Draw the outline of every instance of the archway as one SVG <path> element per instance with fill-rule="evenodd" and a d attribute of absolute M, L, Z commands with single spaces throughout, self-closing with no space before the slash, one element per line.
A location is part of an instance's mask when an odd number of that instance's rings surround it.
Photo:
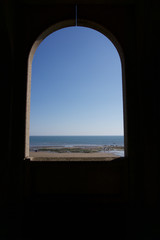
<path fill-rule="evenodd" d="M 67 27 L 74 26 L 74 22 L 70 21 L 66 21 L 57 24 L 49 28 L 44 32 L 43 32 L 33 45 L 29 55 L 28 66 L 28 72 L 27 91 L 27 97 L 26 116 L 26 137 L 25 152 L 25 156 L 28 157 L 29 155 L 29 134 L 30 108 L 30 102 L 31 84 L 31 80 L 32 60 L 35 52 L 37 48 L 41 42 L 45 38 L 50 34 L 56 31 L 65 27 Z M 110 39 L 116 48 L 119 54 L 121 61 L 122 67 L 122 71 L 123 95 L 123 102 L 124 118 L 123 116 L 124 122 L 124 133 L 125 153 L 125 157 L 126 155 L 126 149 L 127 151 L 126 140 L 127 135 L 126 132 L 126 124 L 125 117 L 126 119 L 125 102 L 125 93 L 124 95 L 125 89 L 124 70 L 124 58 L 122 50 L 118 42 L 112 34 L 108 31 L 102 27 L 92 22 L 86 21 L 79 21 L 78 26 L 88 27 L 98 31 L 104 35 L 109 39 Z"/>

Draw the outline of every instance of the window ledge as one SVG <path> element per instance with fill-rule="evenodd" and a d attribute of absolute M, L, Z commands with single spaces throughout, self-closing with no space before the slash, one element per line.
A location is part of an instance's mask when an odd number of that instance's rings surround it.
<path fill-rule="evenodd" d="M 116 160 L 120 160 L 125 159 L 125 157 L 121 157 L 118 156 L 114 157 L 98 157 L 100 158 L 94 157 L 64 157 L 66 158 L 62 157 L 53 157 L 55 158 L 51 157 L 27 157 L 23 160 L 27 160 L 33 162 L 108 162 Z"/>

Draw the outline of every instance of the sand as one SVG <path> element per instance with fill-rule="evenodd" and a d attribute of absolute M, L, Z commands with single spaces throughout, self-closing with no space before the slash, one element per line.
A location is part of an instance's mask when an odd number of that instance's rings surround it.
<path fill-rule="evenodd" d="M 33 161 L 63 161 L 61 160 L 68 161 L 76 161 L 81 160 L 79 161 L 87 160 L 94 161 L 101 160 L 106 161 L 110 161 L 116 158 L 118 158 L 120 157 L 111 152 L 107 151 L 102 147 L 95 146 L 89 147 L 59 147 L 52 147 L 42 146 L 44 147 L 31 148 L 30 151 L 30 159 Z M 116 147 L 116 149 L 118 148 L 120 151 L 121 147 L 117 147 Z"/>
<path fill-rule="evenodd" d="M 92 157 L 90 158 L 99 157 L 118 157 L 114 154 L 110 153 L 58 153 L 44 152 L 41 151 L 37 152 L 30 152 L 30 157 L 46 157 L 59 158 L 63 157 L 62 158 L 85 158 Z"/>
<path fill-rule="evenodd" d="M 84 160 L 93 161 L 101 160 L 106 161 L 110 161 L 114 159 L 120 157 L 112 153 L 105 153 L 101 152 L 95 153 L 59 153 L 47 152 L 39 151 L 37 152 L 30 152 L 30 157 L 32 161 L 68 161 L 77 161 L 81 160 L 80 161 Z"/>

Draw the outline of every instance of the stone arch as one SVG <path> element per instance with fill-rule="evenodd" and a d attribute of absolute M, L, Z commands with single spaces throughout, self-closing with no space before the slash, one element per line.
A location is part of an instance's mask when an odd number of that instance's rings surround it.
<path fill-rule="evenodd" d="M 25 158 L 29 158 L 29 138 L 30 118 L 30 105 L 31 85 L 31 80 L 32 62 L 35 52 L 39 45 L 47 36 L 56 31 L 63 28 L 68 27 L 75 26 L 75 20 L 65 20 L 67 21 L 62 21 L 55 24 L 46 29 L 36 40 L 33 44 L 29 53 L 28 61 L 27 82 L 26 106 L 26 110 L 25 129 Z M 81 19 L 78 19 L 78 23 L 77 26 L 81 26 L 91 28 L 98 31 L 104 35 L 112 42 L 120 56 L 122 71 L 122 85 L 123 105 L 123 109 L 124 129 L 124 144 L 125 156 L 127 156 L 127 124 L 126 117 L 127 119 L 126 108 L 126 101 L 125 88 L 126 90 L 125 83 L 125 60 L 123 51 L 121 46 L 115 36 L 108 30 L 104 27 L 92 21 L 85 20 Z"/>

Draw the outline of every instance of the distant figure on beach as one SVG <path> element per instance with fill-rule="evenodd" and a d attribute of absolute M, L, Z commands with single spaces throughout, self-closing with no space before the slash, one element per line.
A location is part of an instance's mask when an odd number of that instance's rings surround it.
<path fill-rule="evenodd" d="M 109 151 L 109 146 L 104 146 L 104 152 Z"/>

